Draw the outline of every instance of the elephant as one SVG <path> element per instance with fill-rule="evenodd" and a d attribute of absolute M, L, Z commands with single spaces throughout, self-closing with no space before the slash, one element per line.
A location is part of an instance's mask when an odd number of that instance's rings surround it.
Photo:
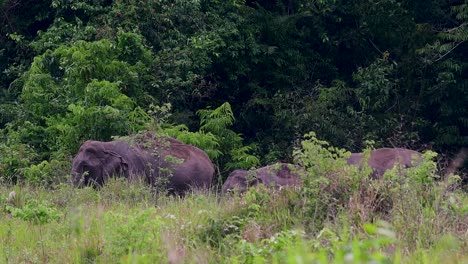
<path fill-rule="evenodd" d="M 130 182 L 142 180 L 153 186 L 166 180 L 165 185 L 171 193 L 183 194 L 192 187 L 205 188 L 210 187 L 215 170 L 214 166 L 206 153 L 197 147 L 185 144 L 175 139 L 168 137 L 161 141 L 149 136 L 150 144 L 131 144 L 122 140 L 107 142 L 89 140 L 83 143 L 73 161 L 71 176 L 73 185 L 77 187 L 88 185 L 100 187 L 112 176 L 125 177 Z"/>
<path fill-rule="evenodd" d="M 224 193 L 237 188 L 241 193 L 246 191 L 249 187 L 264 183 L 267 187 L 273 187 L 277 188 L 283 186 L 302 186 L 301 174 L 305 171 L 302 167 L 295 165 L 284 163 L 280 163 L 249 171 L 238 169 L 230 173 L 222 188 L 222 192 Z M 373 170 L 371 176 L 374 180 L 383 176 L 386 171 L 392 169 L 397 163 L 406 168 L 417 166 L 422 160 L 422 154 L 416 151 L 400 148 L 380 148 L 372 151 L 368 160 L 368 166 Z M 352 153 L 347 162 L 348 165 L 353 165 L 360 166 L 364 155 L 363 153 Z"/>
<path fill-rule="evenodd" d="M 241 193 L 246 191 L 249 187 L 258 185 L 259 184 L 263 184 L 267 187 L 271 187 L 278 188 L 282 186 L 298 186 L 302 184 L 300 174 L 302 170 L 298 166 L 285 163 L 278 163 L 253 170 L 245 170 L 237 169 L 231 172 L 222 187 L 222 192 L 226 193 L 231 190 L 236 189 Z"/>
<path fill-rule="evenodd" d="M 405 168 L 416 167 L 422 160 L 422 154 L 416 151 L 411 150 L 402 148 L 379 148 L 371 151 L 370 156 L 367 162 L 368 166 L 373 170 L 371 177 L 375 179 L 382 177 L 386 171 L 392 169 L 396 164 L 400 164 Z M 363 153 L 352 153 L 347 161 L 348 165 L 355 165 L 360 166 L 362 162 L 364 155 Z"/>

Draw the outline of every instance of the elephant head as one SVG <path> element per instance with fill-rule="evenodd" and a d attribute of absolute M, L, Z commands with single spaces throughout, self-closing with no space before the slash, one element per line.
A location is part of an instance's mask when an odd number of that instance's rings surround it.
<path fill-rule="evenodd" d="M 223 185 L 222 192 L 225 193 L 231 190 L 237 189 L 240 193 L 242 193 L 246 191 L 249 187 L 256 185 L 259 183 L 261 183 L 261 179 L 257 178 L 256 175 L 256 171 L 250 171 L 250 175 L 249 176 L 249 171 L 240 169 L 236 169 L 230 173 L 228 177 Z"/>
<path fill-rule="evenodd" d="M 301 168 L 295 165 L 283 163 L 279 163 L 267 166 L 254 170 L 247 171 L 245 170 L 235 170 L 230 173 L 223 186 L 222 192 L 225 193 L 236 188 L 241 193 L 247 191 L 248 187 L 259 185 L 257 184 L 262 184 L 269 188 L 271 187 L 277 189 L 283 186 L 300 186 L 302 182 L 300 175 L 304 172 Z"/>
<path fill-rule="evenodd" d="M 105 181 L 112 175 L 125 175 L 128 170 L 128 165 L 124 153 L 120 152 L 114 142 L 106 142 L 92 141 L 90 140 L 85 142 L 80 148 L 78 153 L 74 159 L 71 172 L 72 181 L 74 186 L 78 187 L 90 185 L 95 186 L 102 186 Z"/>

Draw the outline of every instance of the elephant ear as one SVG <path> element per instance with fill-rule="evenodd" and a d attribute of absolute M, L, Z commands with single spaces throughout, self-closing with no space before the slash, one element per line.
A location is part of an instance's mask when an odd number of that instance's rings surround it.
<path fill-rule="evenodd" d="M 113 151 L 107 150 L 106 150 L 103 152 L 107 155 L 106 160 L 106 164 L 110 164 L 110 159 L 119 160 L 114 162 L 114 164 L 118 162 L 119 164 L 118 169 L 119 171 L 117 172 L 126 173 L 128 170 L 128 163 L 124 157 Z"/>

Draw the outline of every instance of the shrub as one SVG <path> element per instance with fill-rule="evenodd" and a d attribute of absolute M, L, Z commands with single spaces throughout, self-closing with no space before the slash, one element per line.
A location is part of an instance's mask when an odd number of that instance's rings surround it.
<path fill-rule="evenodd" d="M 32 199 L 27 202 L 24 206 L 20 208 L 9 206 L 7 206 L 7 211 L 9 211 L 13 217 L 19 218 L 25 221 L 29 221 L 35 224 L 44 224 L 54 220 L 58 220 L 61 214 L 54 208 L 45 203 Z"/>
<path fill-rule="evenodd" d="M 304 166 L 306 172 L 303 178 L 303 187 L 300 191 L 301 195 L 301 207 L 310 224 L 309 228 L 313 231 L 321 230 L 324 221 L 334 219 L 346 206 L 351 197 L 362 188 L 361 186 L 368 184 L 368 180 L 371 170 L 364 165 L 364 169 L 360 170 L 353 166 L 348 166 L 346 159 L 351 154 L 345 150 L 329 146 L 328 142 L 317 139 L 314 133 L 305 134 L 305 140 L 302 141 L 302 148 L 295 151 L 294 154 L 296 162 Z"/>
<path fill-rule="evenodd" d="M 402 170 L 398 165 L 386 172 L 382 178 L 376 179 L 369 179 L 370 169 L 366 166 L 360 169 L 346 165 L 346 158 L 348 154 L 343 150 L 330 147 L 327 142 L 318 139 L 311 132 L 302 143 L 302 149 L 296 150 L 295 155 L 296 160 L 305 166 L 306 172 L 304 179 L 304 185 L 300 192 L 300 199 L 296 201 L 297 208 L 296 212 L 300 215 L 308 232 L 317 233 L 327 224 L 335 225 L 339 217 L 344 214 L 352 227 L 359 228 L 363 222 L 376 222 L 383 219 L 391 223 L 397 236 L 401 241 L 401 246 L 412 250 L 416 247 L 429 248 L 446 232 L 460 234 L 458 229 L 467 216 L 459 217 L 463 207 L 460 202 L 465 198 L 457 199 L 453 197 L 460 197 L 453 192 L 460 192 L 454 188 L 460 177 L 453 176 L 440 180 L 437 174 L 436 165 L 432 160 L 436 154 L 429 151 L 424 153 L 422 162 L 417 166 Z M 367 149 L 364 156 L 369 155 L 371 149 Z"/>
<path fill-rule="evenodd" d="M 0 131 L 0 183 L 13 184 L 17 183 L 19 181 L 23 180 L 23 169 L 27 167 L 37 158 L 37 154 L 33 151 L 29 145 L 21 143 L 19 139 L 19 133 L 11 131 L 8 138 L 4 138 L 2 134 L 4 131 Z"/>
<path fill-rule="evenodd" d="M 29 183 L 38 185 L 47 186 L 55 185 L 61 183 L 67 182 L 69 177 L 64 175 L 63 176 L 63 172 L 69 171 L 70 165 L 68 161 L 50 160 L 52 161 L 43 161 L 36 165 L 32 165 L 29 167 L 24 169 L 23 172 L 25 180 Z"/>

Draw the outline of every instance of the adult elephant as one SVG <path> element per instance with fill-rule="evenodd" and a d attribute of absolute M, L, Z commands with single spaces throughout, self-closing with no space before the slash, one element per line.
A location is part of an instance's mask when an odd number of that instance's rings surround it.
<path fill-rule="evenodd" d="M 125 177 L 131 182 L 143 180 L 152 185 L 162 182 L 169 191 L 174 193 L 183 194 L 192 187 L 207 187 L 211 184 L 214 173 L 214 166 L 205 152 L 193 146 L 184 144 L 176 139 L 167 137 L 158 139 L 151 135 L 145 137 L 144 143 L 138 139 L 134 145 L 120 140 L 109 142 L 105 142 L 89 140 L 82 145 L 73 161 L 71 175 L 73 184 L 78 187 L 86 185 L 102 186 L 110 177 L 115 176 Z"/>
<path fill-rule="evenodd" d="M 268 187 L 278 188 L 282 186 L 299 186 L 302 182 L 300 176 L 301 168 L 292 164 L 282 163 L 278 163 L 253 170 L 242 170 L 238 169 L 231 172 L 223 185 L 222 192 L 225 193 L 231 190 L 237 189 L 241 193 L 246 191 L 249 187 L 254 186 L 259 184 L 263 184 Z"/>
<path fill-rule="evenodd" d="M 416 166 L 421 162 L 422 158 L 422 154 L 416 151 L 411 150 L 402 148 L 379 148 L 371 151 L 370 156 L 367 162 L 368 166 L 372 169 L 372 178 L 379 178 L 384 175 L 385 171 L 392 169 L 396 164 L 400 164 L 404 168 L 408 168 Z M 347 162 L 350 165 L 356 165 L 361 166 L 364 155 L 363 153 L 352 153 Z"/>

